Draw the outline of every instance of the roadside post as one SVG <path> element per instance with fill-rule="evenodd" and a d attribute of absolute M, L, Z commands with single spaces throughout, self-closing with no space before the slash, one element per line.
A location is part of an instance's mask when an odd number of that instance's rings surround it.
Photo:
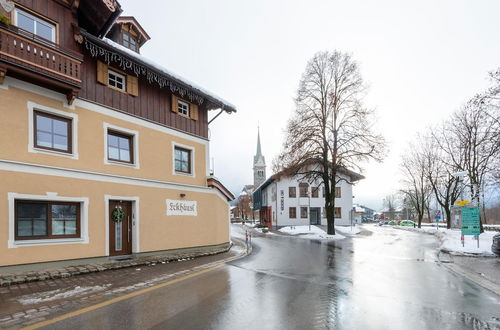
<path fill-rule="evenodd" d="M 441 218 L 441 211 L 439 210 L 437 210 L 435 215 L 435 219 L 437 230 L 439 230 L 439 222 Z"/>

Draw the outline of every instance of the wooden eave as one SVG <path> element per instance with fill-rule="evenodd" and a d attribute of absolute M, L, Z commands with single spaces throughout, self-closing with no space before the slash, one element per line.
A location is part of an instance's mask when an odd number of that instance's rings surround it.
<path fill-rule="evenodd" d="M 219 181 L 215 178 L 214 177 L 210 177 L 207 179 L 207 183 L 208 187 L 214 188 L 218 190 L 226 197 L 228 201 L 231 201 L 235 199 L 234 195 Z"/>
<path fill-rule="evenodd" d="M 157 82 L 160 88 L 170 86 L 171 93 L 175 93 L 186 99 L 182 92 L 180 92 L 181 89 L 187 91 L 188 97 L 189 102 L 198 103 L 201 107 L 202 103 L 207 110 L 220 109 L 229 113 L 237 111 L 232 105 L 223 102 L 197 88 L 190 85 L 184 81 L 177 78 L 152 66 L 139 58 L 142 55 L 138 54 L 139 57 L 131 56 L 127 52 L 113 46 L 89 33 L 84 30 L 81 30 L 84 40 L 84 47 L 90 52 L 92 57 L 98 57 L 108 64 L 114 63 L 119 68 L 123 70 L 127 70 L 132 72 L 138 76 L 143 75 L 148 79 L 150 83 Z M 190 98 L 193 94 L 198 101 L 200 98 L 204 101 L 196 102 Z M 160 84 L 160 81 L 166 81 L 164 85 Z"/>
<path fill-rule="evenodd" d="M 147 41 L 151 39 L 150 37 L 144 29 L 133 16 L 120 16 L 115 22 L 115 24 L 120 24 L 120 25 L 124 24 L 128 24 L 134 27 L 135 30 L 140 34 L 140 38 L 138 40 L 139 42 L 139 46 L 141 46 Z"/>

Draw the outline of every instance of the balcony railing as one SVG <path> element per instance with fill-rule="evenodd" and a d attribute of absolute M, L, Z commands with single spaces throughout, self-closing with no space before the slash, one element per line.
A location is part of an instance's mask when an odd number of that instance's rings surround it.
<path fill-rule="evenodd" d="M 30 33 L 12 26 L 0 25 L 0 60 L 38 72 L 39 72 L 77 86 L 81 85 L 81 70 L 82 56 L 74 54 L 57 46 L 57 45 L 41 39 Z"/>

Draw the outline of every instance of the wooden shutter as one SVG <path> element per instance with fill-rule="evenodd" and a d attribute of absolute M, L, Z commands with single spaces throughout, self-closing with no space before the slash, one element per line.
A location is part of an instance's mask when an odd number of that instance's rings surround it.
<path fill-rule="evenodd" d="M 198 106 L 194 104 L 190 103 L 190 118 L 194 120 L 198 120 Z"/>
<path fill-rule="evenodd" d="M 126 78 L 127 80 L 127 93 L 134 96 L 138 96 L 138 77 L 129 75 L 128 74 Z"/>
<path fill-rule="evenodd" d="M 108 70 L 108 66 L 104 63 L 100 61 L 97 61 L 97 80 L 98 82 L 103 84 L 106 85 L 108 84 L 108 78 L 107 74 Z"/>
<path fill-rule="evenodd" d="M 172 93 L 171 104 L 171 111 L 177 113 L 178 113 L 178 97 L 173 94 Z"/>

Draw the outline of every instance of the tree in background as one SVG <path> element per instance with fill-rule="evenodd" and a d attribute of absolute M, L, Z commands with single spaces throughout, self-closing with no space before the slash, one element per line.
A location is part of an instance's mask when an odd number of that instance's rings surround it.
<path fill-rule="evenodd" d="M 295 111 L 288 123 L 282 152 L 274 162 L 276 171 L 287 169 L 292 175 L 299 175 L 310 182 L 318 181 L 322 182 L 325 190 L 325 206 L 327 218 L 327 232 L 331 235 L 335 234 L 334 218 L 335 198 L 335 187 L 342 179 L 337 175 L 342 168 L 361 171 L 360 162 L 370 159 L 381 161 L 385 152 L 385 139 L 379 134 L 375 133 L 372 127 L 372 111 L 364 107 L 362 103 L 365 87 L 357 64 L 348 53 L 334 52 L 319 52 L 309 61 L 302 76 L 295 101 Z"/>
<path fill-rule="evenodd" d="M 450 165 L 449 155 L 443 149 L 439 148 L 439 141 L 445 141 L 447 132 L 446 127 L 441 125 L 431 131 L 422 138 L 423 155 L 426 167 L 425 170 L 427 178 L 431 186 L 433 192 L 434 198 L 444 211 L 448 229 L 451 229 L 451 210 L 454 203 L 458 200 L 463 189 L 459 182 L 458 178 L 452 175 L 455 172 L 459 171 L 458 167 Z"/>
<path fill-rule="evenodd" d="M 387 195 L 383 200 L 384 214 L 384 218 L 387 216 L 390 220 L 394 220 L 396 216 L 396 210 L 398 203 L 398 199 L 396 195 L 394 194 L 390 194 L 392 195 Z"/>
<path fill-rule="evenodd" d="M 431 186 L 426 174 L 426 164 L 425 153 L 421 145 L 417 145 L 411 144 L 409 150 L 402 156 L 402 160 L 400 166 L 403 177 L 403 187 L 400 192 L 407 197 L 416 213 L 417 216 L 418 228 L 421 228 L 421 224 L 425 211 L 429 209 L 429 201 L 432 191 Z"/>

